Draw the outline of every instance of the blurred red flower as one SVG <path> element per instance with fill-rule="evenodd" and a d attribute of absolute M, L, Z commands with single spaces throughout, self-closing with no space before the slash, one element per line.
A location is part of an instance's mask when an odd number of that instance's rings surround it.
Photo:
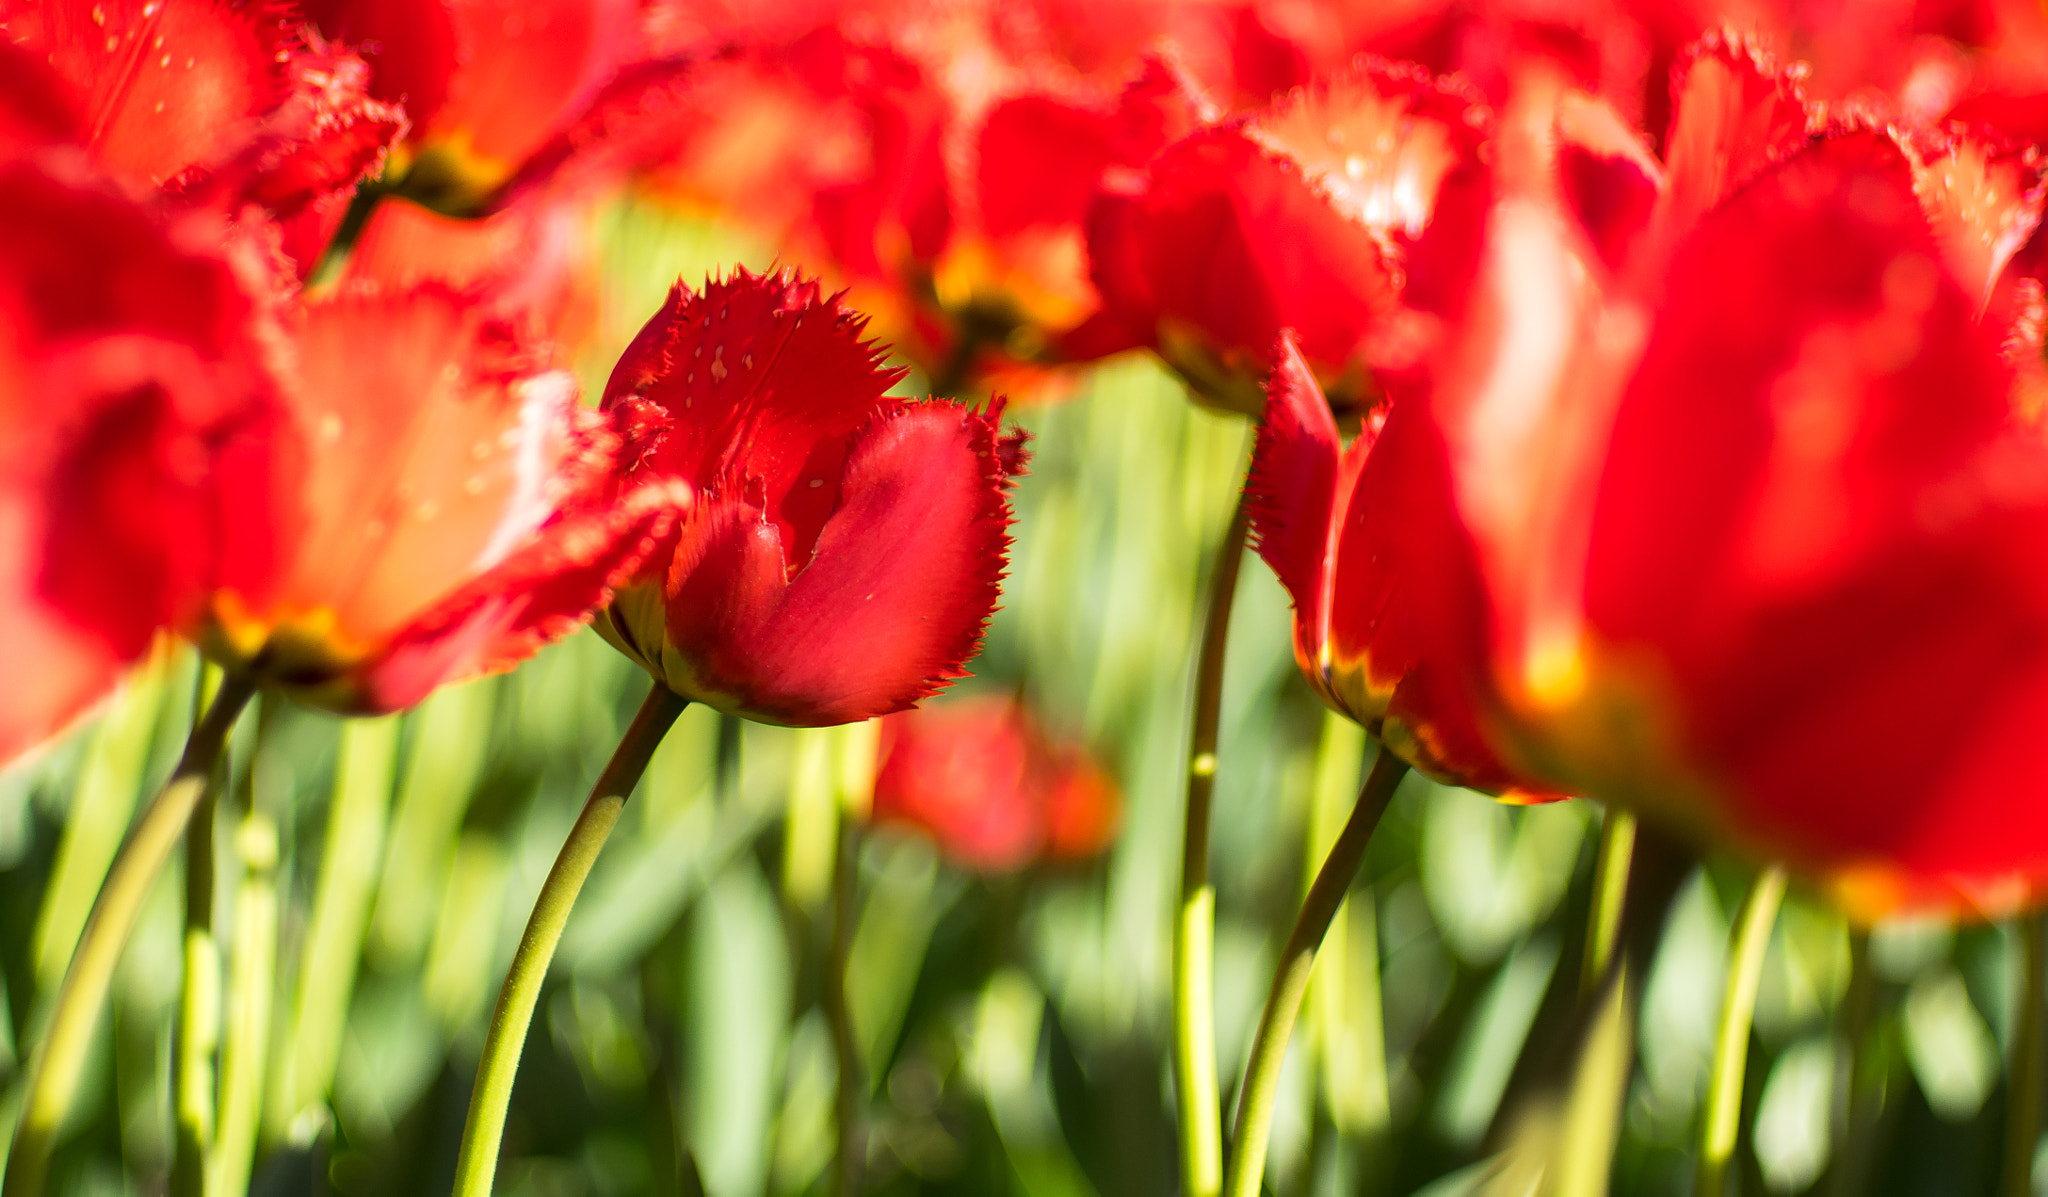
<path fill-rule="evenodd" d="M 297 438 L 258 468 L 267 471 L 274 502 L 229 513 L 229 553 L 199 638 L 211 657 L 302 700 L 344 712 L 385 711 L 411 705 L 441 684 L 507 668 L 587 620 L 688 500 L 686 488 L 667 483 L 631 490 L 601 505 L 592 496 L 611 492 L 616 441 L 603 417 L 578 405 L 573 381 L 489 311 L 477 294 L 427 283 L 409 290 L 352 290 L 296 311 L 291 330 L 292 369 L 284 381 Z M 278 556 L 239 552 L 243 527 L 288 527 L 287 548 Z"/>
<path fill-rule="evenodd" d="M 285 242 L 309 260 L 332 232 L 358 180 L 378 169 L 391 140 L 405 128 L 399 109 L 370 96 L 370 71 L 357 56 L 326 43 L 287 5 L 227 5 L 208 0 L 47 0 L 0 7 L 0 73 L 10 76 L 0 106 L 36 116 L 20 122 L 44 140 L 73 142 L 87 150 L 99 165 L 140 193 L 159 192 L 184 204 L 231 212 L 242 204 L 255 204 L 286 225 Z"/>
<path fill-rule="evenodd" d="M 0 641 L 10 682 L 0 688 L 0 760 L 11 758 L 76 715 L 108 689 L 123 666 L 141 655 L 158 629 L 188 621 L 228 563 L 220 529 L 238 510 L 267 507 L 261 468 L 283 435 L 285 419 L 271 384 L 260 314 L 240 289 L 231 263 L 194 228 L 172 223 L 134 201 L 68 149 L 9 155 L 0 145 Z M 252 557 L 279 551 L 279 528 L 244 520 L 237 549 Z"/>
<path fill-rule="evenodd" d="M 530 188 L 544 185 L 570 162 L 592 168 L 599 157 L 637 144 L 635 126 L 644 123 L 665 131 L 665 104 L 697 65 L 694 51 L 664 57 L 651 52 L 642 3 L 630 0 L 306 0 L 306 13 L 326 36 L 359 50 L 372 67 L 371 95 L 403 107 L 412 129 L 397 145 L 385 178 L 408 198 L 446 213 L 472 216 L 495 210 Z"/>
<path fill-rule="evenodd" d="M 1561 797 L 1557 791 L 1502 764 L 1485 738 L 1470 680 L 1483 625 L 1482 598 L 1461 529 L 1444 505 L 1381 510 L 1366 506 L 1368 494 L 1442 484 L 1438 478 L 1402 478 L 1397 472 L 1429 468 L 1429 460 L 1405 449 L 1406 423 L 1382 429 L 1380 416 L 1368 417 L 1352 446 L 1344 450 L 1329 406 L 1289 332 L 1283 336 L 1270 380 L 1267 407 L 1257 434 L 1246 498 L 1255 545 L 1289 593 L 1295 611 L 1295 652 L 1305 677 L 1327 705 L 1367 727 L 1388 749 L 1439 781 L 1480 789 L 1517 802 Z"/>
<path fill-rule="evenodd" d="M 1219 404 L 1256 412 L 1274 340 L 1282 328 L 1293 329 L 1302 355 L 1334 399 L 1348 408 L 1371 401 L 1377 374 L 1411 369 L 1420 361 L 1441 318 L 1453 318 L 1490 186 L 1480 151 L 1492 117 L 1469 91 L 1408 66 L 1374 62 L 1286 97 L 1254 116 L 1209 125 L 1167 147 L 1142 171 L 1115 176 L 1088 213 L 1088 242 L 1093 274 L 1109 317 L 1123 326 L 1132 342 L 1156 348 L 1202 395 Z"/>
<path fill-rule="evenodd" d="M 977 380 L 1039 388 L 1049 381 L 1040 366 L 1063 355 L 1059 343 L 1099 306 L 1087 267 L 1082 221 L 1090 196 L 1107 170 L 1137 168 L 1170 139 L 1189 128 L 1201 103 L 1177 73 L 1161 64 L 1130 63 L 1109 77 L 1083 76 L 1043 58 L 1013 58 L 992 37 L 988 14 L 967 6 L 929 7 L 887 21 L 847 14 L 815 26 L 745 26 L 742 50 L 695 81 L 690 118 L 677 126 L 677 146 L 654 176 L 656 188 L 765 233 L 794 256 L 823 263 L 890 340 L 943 391 Z"/>
<path fill-rule="evenodd" d="M 1098 854 L 1112 842 L 1120 822 L 1121 802 L 1115 782 L 1078 746 L 1054 741 L 1020 701 L 981 696 L 894 714 L 883 721 L 872 811 L 875 823 L 912 826 L 931 836 L 947 856 L 968 868 L 1008 872 L 1036 862 L 1077 861 Z"/>
<path fill-rule="evenodd" d="M 1023 434 L 1001 430 L 999 401 L 982 411 L 953 401 L 910 402 L 885 395 L 902 373 L 883 369 L 876 349 L 861 339 L 865 321 L 792 272 L 759 277 L 743 271 L 696 294 L 680 284 L 620 359 L 603 400 L 626 432 L 621 481 L 673 479 L 690 484 L 698 500 L 598 623 L 601 633 L 685 698 L 766 722 L 809 727 L 849 722 L 901 710 L 960 676 L 995 605 L 1008 543 L 1008 481 L 1023 466 Z"/>
<path fill-rule="evenodd" d="M 1363 476 L 1354 504 L 1392 519 L 1441 519 L 1464 532 L 1449 544 L 1383 562 L 1424 588 L 1477 572 L 1487 727 L 1510 760 L 1559 785 L 1652 810 L 1818 874 L 1855 910 L 1956 898 L 1989 910 L 2021 899 L 2048 874 L 2048 771 L 2037 744 L 2048 701 L 2048 454 L 2041 432 L 2041 287 L 2022 248 L 2041 222 L 2041 169 L 2036 154 L 1962 131 L 1914 135 L 1830 115 L 1803 100 L 1796 78 L 1739 38 L 1711 37 L 1681 61 L 1662 163 L 1598 100 L 1534 86 L 1506 114 L 1494 156 L 1500 181 L 1469 315 L 1425 395 L 1395 402 L 1372 457 L 1403 457 Z"/>

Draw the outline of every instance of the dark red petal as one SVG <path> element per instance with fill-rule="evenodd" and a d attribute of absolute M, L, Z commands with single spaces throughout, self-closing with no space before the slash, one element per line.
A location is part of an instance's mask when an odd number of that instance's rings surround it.
<path fill-rule="evenodd" d="M 904 374 L 882 366 L 880 350 L 862 339 L 865 320 L 792 271 L 756 276 L 742 269 L 728 280 L 710 282 L 700 296 L 679 285 L 622 357 L 605 390 L 607 408 L 635 395 L 660 407 L 673 420 L 640 465 L 659 474 L 682 478 L 706 493 L 738 498 L 740 490 L 759 489 L 748 497 L 777 524 L 792 570 L 803 565 L 826 517 L 842 502 L 838 486 L 851 434 L 868 421 L 882 397 Z"/>
<path fill-rule="evenodd" d="M 288 69 L 292 92 L 278 109 L 267 115 L 247 146 L 217 171 L 207 190 L 261 205 L 279 220 L 290 220 L 316 202 L 350 194 L 361 180 L 381 170 L 388 148 L 406 129 L 406 118 L 397 106 L 371 98 L 368 92 L 369 70 L 358 57 L 317 43 L 290 47 Z"/>
<path fill-rule="evenodd" d="M 66 154 L 0 163 L 0 649 L 15 681 L 0 693 L 0 758 L 11 757 L 79 712 L 164 628 L 184 624 L 223 572 L 223 524 L 245 501 L 268 502 L 250 487 L 246 459 L 267 459 L 285 428 L 250 333 L 252 310 L 221 257 L 181 246 L 151 213 L 88 175 L 80 159 Z M 276 549 L 280 528 L 250 529 L 248 540 Z"/>
<path fill-rule="evenodd" d="M 53 69 L 45 57 L 10 41 L 0 32 L 0 147 L 14 144 L 43 145 L 82 140 L 81 116 L 69 87 Z"/>
<path fill-rule="evenodd" d="M 1003 100 L 986 116 L 976 137 L 977 193 L 982 231 L 998 237 L 1041 226 L 1078 225 L 1104 168 L 1115 160 L 1112 138 L 1114 114 L 1102 108 L 1075 103 L 1050 95 L 1020 95 Z"/>
<path fill-rule="evenodd" d="M 1264 357 L 1282 327 L 1295 329 L 1305 356 L 1328 369 L 1356 359 L 1370 327 L 1396 304 L 1398 278 L 1375 231 L 1335 208 L 1290 161 L 1259 145 L 1240 129 L 1228 128 L 1198 133 L 1163 152 L 1154 162 L 1139 224 L 1138 260 L 1166 328 L 1178 325 L 1195 335 L 1228 367 L 1250 378 L 1262 374 Z"/>
<path fill-rule="evenodd" d="M 1156 343 L 1159 310 L 1146 269 L 1142 238 L 1146 230 L 1144 176 L 1130 175 L 1114 179 L 1094 195 L 1084 218 L 1091 280 L 1104 307 L 1087 328 L 1087 337 L 1078 337 L 1071 355 L 1083 361 L 1132 347 L 1150 347 Z"/>
<path fill-rule="evenodd" d="M 2048 827 L 2020 811 L 2048 778 L 2023 749 L 2048 670 L 2048 500 L 2048 453 L 2011 423 L 1998 335 L 1974 322 L 1978 301 L 1943 268 L 1943 249 L 1921 212 L 1910 164 L 1888 138 L 1874 133 L 1837 138 L 1787 161 L 1707 217 L 1673 266 L 1669 301 L 1618 416 L 1596 509 L 1585 603 L 1596 632 L 1628 653 L 1651 654 L 1681 723 L 1685 750 L 1726 797 L 1725 821 L 1765 848 L 1805 863 L 1835 868 L 1891 861 L 1920 872 L 1977 876 L 2048 861 Z M 1966 785 L 1987 785 L 2012 798 L 2013 818 L 1953 823 L 1947 803 Z"/>
<path fill-rule="evenodd" d="M 1689 47 L 1673 70 L 1673 119 L 1666 139 L 1667 203 L 1664 226 L 1676 236 L 1750 177 L 1809 142 L 1820 120 L 1818 112 L 1804 100 L 1798 71 L 1781 68 L 1755 41 L 1730 33 L 1715 33 Z"/>
<path fill-rule="evenodd" d="M 1485 684 L 1486 607 L 1472 538 L 1459 519 L 1445 443 L 1423 402 L 1395 402 L 1369 452 L 1346 460 L 1359 474 L 1341 510 L 1330 599 L 1328 664 L 1331 691 L 1396 753 L 1436 779 L 1526 801 L 1560 797 L 1557 789 L 1504 763 L 1484 725 L 1491 698 Z"/>
<path fill-rule="evenodd" d="M 1334 576 L 1336 544 L 1332 532 L 1342 451 L 1336 424 L 1320 388 L 1290 335 L 1283 334 L 1268 384 L 1266 408 L 1257 433 L 1244 499 L 1250 521 L 1251 541 L 1289 594 L 1294 606 L 1296 650 L 1301 665 L 1319 691 L 1327 688 L 1324 658 L 1328 635 L 1329 586 Z"/>
<path fill-rule="evenodd" d="M 1570 93 L 1557 105 L 1558 183 L 1563 198 L 1603 260 L 1616 270 L 1626 262 L 1629 250 L 1650 219 L 1663 186 L 1663 171 L 1639 136 L 1607 102 Z"/>
<path fill-rule="evenodd" d="M 467 49 L 458 30 L 455 6 L 448 0 L 302 0 L 301 7 L 326 37 L 359 50 L 373 67 L 369 90 L 376 99 L 401 106 L 415 128 L 425 129 L 435 121 L 448 97 L 451 79 Z M 513 16 L 499 8 L 501 19 Z"/>
<path fill-rule="evenodd" d="M 544 646 L 588 622 L 594 610 L 608 602 L 613 589 L 630 579 L 691 500 L 687 487 L 670 481 L 637 488 L 616 502 L 578 508 L 538 530 L 527 544 L 398 633 L 385 650 L 350 679 L 357 712 L 377 712 L 408 708 L 439 686 L 511 668 Z"/>
<path fill-rule="evenodd" d="M 283 99 L 288 89 L 280 59 L 286 39 L 282 25 L 267 7 L 234 5 L 218 0 L 48 0 L 35 6 L 17 8 L 7 21 L 7 33 L 31 49 L 44 53 L 73 90 L 94 157 L 125 177 L 151 187 L 171 182 L 193 167 L 205 166 L 240 143 L 254 123 Z"/>
<path fill-rule="evenodd" d="M 96 181 L 85 163 L 70 155 L 57 155 L 35 162 L 0 163 L 0 258 L 22 303 L 16 314 L 28 336 L 53 339 L 109 332 L 142 333 L 197 347 L 204 356 L 238 363 L 252 380 L 259 367 L 248 347 L 254 307 L 216 254 L 184 246 L 154 218 L 112 188 Z"/>
<path fill-rule="evenodd" d="M 1006 481 L 997 418 L 956 404 L 936 401 L 884 409 L 854 437 L 839 489 L 842 499 L 819 535 L 813 555 L 791 576 L 779 533 L 757 510 L 732 499 L 707 499 L 688 517 L 668 584 L 668 650 L 686 670 L 678 691 L 751 718 L 797 726 L 850 722 L 903 709 L 960 676 L 995 605 L 1008 543 Z"/>

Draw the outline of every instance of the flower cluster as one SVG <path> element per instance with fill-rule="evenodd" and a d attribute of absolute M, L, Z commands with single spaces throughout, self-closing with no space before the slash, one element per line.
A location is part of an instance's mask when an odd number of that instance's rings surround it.
<path fill-rule="evenodd" d="M 889 0 L 748 8 L 695 0 L 0 0 L 0 738 L 0 764 L 26 756 L 100 702 L 161 638 L 184 638 L 229 679 L 131 872 L 144 889 L 193 809 L 239 703 L 256 691 L 348 716 L 402 711 L 449 683 L 509 669 L 585 624 L 647 673 L 653 688 L 547 881 L 491 1029 L 458 1171 L 463 1192 L 488 1192 L 520 1041 L 571 901 L 661 737 L 687 704 L 786 728 L 885 720 L 871 815 L 927 830 L 956 862 L 991 873 L 1099 856 L 1117 832 L 1120 788 L 1079 743 L 1056 740 L 1021 703 L 984 698 L 912 710 L 965 675 L 999 605 L 1026 448 L 1006 403 L 1064 396 L 1102 358 L 1149 353 L 1206 406 L 1256 425 L 1195 677 L 1177 962 L 1176 1063 L 1189 1184 L 1214 1197 L 1214 1063 L 1209 1011 L 1207 841 L 1232 587 L 1247 542 L 1292 599 L 1294 655 L 1309 691 L 1380 746 L 1362 796 L 1305 900 L 1246 1070 L 1231 1192 L 1257 1192 L 1279 1063 L 1315 949 L 1406 769 L 1518 803 L 1585 797 L 1794 876 L 1858 918 L 1924 907 L 1995 917 L 2048 900 L 2048 231 L 2048 18 L 2031 4 L 1843 5 L 1868 21 L 1775 4 L 1115 2 Z M 770 243 L 777 264 L 679 280 L 630 343 L 604 345 L 592 215 L 631 206 Z M 116 955 L 141 900 L 113 884 L 27 1080 L 15 1159 L 38 1184 Z M 615 366 L 588 403 L 571 368 L 596 356 Z M 839 1042 L 844 1123 L 861 1061 Z M 859 884 L 846 839 L 839 902 Z"/>

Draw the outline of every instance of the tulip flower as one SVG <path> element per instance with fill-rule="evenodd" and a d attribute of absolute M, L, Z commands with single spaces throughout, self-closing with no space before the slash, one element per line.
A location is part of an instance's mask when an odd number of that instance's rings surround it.
<path fill-rule="evenodd" d="M 2048 611 L 2039 567 L 2048 530 L 2048 453 L 2039 436 L 2038 284 L 2016 253 L 2041 220 L 2040 166 L 1961 130 L 1916 136 L 1828 116 L 1804 102 L 1795 77 L 1743 42 L 1718 36 L 1695 48 L 1678 69 L 1675 115 L 1661 164 L 1595 101 L 1568 93 L 1533 94 L 1506 118 L 1497 156 L 1501 177 L 1465 334 L 1448 346 L 1426 401 L 1395 403 L 1373 457 L 1403 453 L 1358 500 L 1365 510 L 1453 523 L 1457 549 L 1387 558 L 1389 574 L 1438 585 L 1465 554 L 1483 593 L 1483 724 L 1504 757 L 1556 784 L 1643 809 L 1806 871 L 1863 914 L 1921 901 L 1957 901 L 1989 910 L 2024 899 L 2048 872 L 2048 818 L 2038 802 L 2040 697 L 2048 671 Z"/>
<path fill-rule="evenodd" d="M 635 123 L 660 124 L 673 88 L 688 77 L 696 62 L 690 53 L 663 58 L 650 52 L 640 5 L 630 0 L 527 0 L 485 5 L 439 0 L 307 0 L 306 11 L 323 35 L 360 50 L 372 67 L 371 95 L 403 107 L 412 128 L 396 147 L 384 178 L 406 197 L 447 214 L 469 216 L 495 211 L 517 195 L 546 182 L 572 159 L 590 160 L 609 141 L 631 139 Z"/>
<path fill-rule="evenodd" d="M 389 712 L 415 703 L 440 684 L 507 668 L 585 621 L 687 500 L 686 489 L 669 483 L 627 490 L 602 505 L 590 500 L 609 488 L 616 442 L 601 417 L 577 405 L 573 381 L 497 319 L 478 294 L 427 284 L 399 291 L 355 290 L 304 307 L 290 332 L 295 362 L 287 387 L 297 437 L 287 451 L 262 464 L 277 500 L 234 513 L 221 584 L 211 597 L 199 635 L 204 649 L 228 669 L 311 703 L 344 712 Z M 236 537 L 249 527 L 289 529 L 282 556 L 247 549 Z"/>
<path fill-rule="evenodd" d="M 381 163 L 386 145 L 405 125 L 399 111 L 367 94 L 368 71 L 361 60 L 308 34 L 289 8 L 220 5 L 206 0 L 48 0 L 8 11 L 3 34 L 32 68 L 6 61 L 15 97 L 34 96 L 45 134 L 84 146 L 99 165 L 143 192 L 157 190 L 224 207 L 254 202 L 285 221 L 324 200 L 330 208 Z"/>
<path fill-rule="evenodd" d="M 985 28 L 950 12 L 904 17 L 887 37 L 858 36 L 841 25 L 755 37 L 746 50 L 702 75 L 676 147 L 654 179 L 658 190 L 729 215 L 808 260 L 825 261 L 856 302 L 942 392 L 973 378 L 1042 383 L 1046 361 L 1095 356 L 1127 345 L 1088 320 L 1101 306 L 1087 268 L 1083 222 L 1089 199 L 1106 173 L 1139 168 L 1156 150 L 1191 127 L 1203 103 L 1178 71 L 1157 60 L 1105 79 L 1073 79 L 1032 61 L 1012 59 Z M 984 64 L 971 74 L 952 65 L 964 58 Z"/>
<path fill-rule="evenodd" d="M 904 709 L 958 677 L 994 607 L 1008 543 L 1008 480 L 1023 467 L 1023 435 L 1000 428 L 1000 402 L 981 410 L 952 401 L 909 402 L 885 394 L 903 373 L 883 368 L 858 316 L 793 272 L 758 277 L 743 270 L 696 293 L 679 284 L 622 357 L 606 388 L 604 405 L 625 428 L 622 479 L 684 482 L 698 497 L 679 525 L 598 620 L 599 632 L 678 695 L 759 721 L 797 726 L 837 725 Z"/>
<path fill-rule="evenodd" d="M 231 510 L 264 502 L 260 472 L 241 468 L 265 459 L 283 424 L 250 303 L 227 259 L 132 200 L 67 151 L 0 158 L 0 639 L 13 681 L 0 692 L 0 759 L 11 758 L 69 720 L 111 687 L 120 669 L 140 656 L 159 629 L 180 625 L 195 613 L 223 558 L 216 529 Z M 244 547 L 253 556 L 277 551 L 274 528 L 247 527 Z"/>
<path fill-rule="evenodd" d="M 1118 179 L 1099 196 L 1088 217 L 1088 252 L 1107 315 L 1121 323 L 1135 341 L 1154 347 L 1211 402 L 1255 412 L 1272 345 L 1282 328 L 1294 329 L 1300 352 L 1335 400 L 1350 408 L 1369 402 L 1376 387 L 1373 372 L 1410 370 L 1418 364 L 1440 320 L 1450 317 L 1489 184 L 1478 149 L 1488 132 L 1489 112 L 1474 95 L 1412 67 L 1370 63 L 1346 75 L 1288 96 L 1258 115 L 1202 128 L 1161 151 L 1142 174 Z"/>
<path fill-rule="evenodd" d="M 931 836 L 948 856 L 969 868 L 998 872 L 1014 870 L 1039 860 L 1054 862 L 1087 858 L 1101 851 L 1113 837 L 1120 812 L 1116 784 L 1077 746 L 1056 743 L 1020 702 L 986 696 L 903 712 L 883 720 L 872 810 L 875 823 L 911 826 Z"/>
<path fill-rule="evenodd" d="M 1295 614 L 1295 652 L 1304 676 L 1327 705 L 1368 728 L 1386 748 L 1438 780 L 1528 801 L 1558 795 L 1501 763 L 1483 736 L 1468 678 L 1483 620 L 1478 580 L 1461 551 L 1463 532 L 1439 507 L 1381 513 L 1366 499 L 1381 489 L 1432 484 L 1382 476 L 1398 470 L 1429 471 L 1430 459 L 1406 447 L 1407 425 L 1371 417 L 1348 449 L 1342 447 L 1331 410 L 1290 333 L 1283 336 L 1269 386 L 1268 403 L 1255 445 L 1246 498 L 1253 542 L 1291 596 Z M 1430 560 L 1427 571 L 1407 565 L 1419 557 Z"/>
<path fill-rule="evenodd" d="M 1000 402 L 981 410 L 949 401 L 910 402 L 885 395 L 903 372 L 883 369 L 860 316 L 792 271 L 760 276 L 742 270 L 695 293 L 679 283 L 621 357 L 602 401 L 623 439 L 611 493 L 594 497 L 597 511 L 617 506 L 615 495 L 687 491 L 693 502 L 595 621 L 600 634 L 652 674 L 654 685 L 584 805 L 539 896 L 504 984 L 483 1051 L 457 1162 L 456 1193 L 481 1197 L 491 1191 L 516 1066 L 545 973 L 576 897 L 656 746 L 688 702 L 785 726 L 829 726 L 901 711 L 961 676 L 995 604 L 1008 546 L 1008 484 L 1024 463 L 1023 435 L 1000 429 Z"/>

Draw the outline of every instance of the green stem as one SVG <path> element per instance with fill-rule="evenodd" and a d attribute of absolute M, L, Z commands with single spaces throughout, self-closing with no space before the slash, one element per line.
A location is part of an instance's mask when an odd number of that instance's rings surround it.
<path fill-rule="evenodd" d="M 1214 890 L 1208 879 L 1209 838 L 1224 667 L 1230 618 L 1248 530 L 1249 513 L 1241 494 L 1213 562 L 1208 607 L 1195 672 L 1188 759 L 1180 886 L 1173 941 L 1173 1055 L 1179 1117 L 1183 1184 L 1188 1197 L 1216 1197 L 1222 1188 L 1223 1166 L 1213 1004 Z"/>
<path fill-rule="evenodd" d="M 860 1049 L 855 1035 L 846 987 L 856 912 L 860 829 L 849 819 L 840 820 L 832 885 L 832 920 L 826 967 L 821 982 L 821 1001 L 831 1034 L 836 1066 L 835 1149 L 832 1191 L 836 1197 L 853 1197 L 861 1191 L 866 1152 L 864 1122 L 867 1089 Z"/>
<path fill-rule="evenodd" d="M 199 803 L 233 723 L 255 690 L 247 679 L 229 676 L 223 683 L 204 719 L 191 735 L 176 771 L 139 822 L 112 866 L 62 981 L 49 1023 L 31 1058 L 23 1103 L 0 1196 L 33 1197 L 43 1191 L 56 1136 L 76 1094 L 113 973 L 147 895 Z"/>
<path fill-rule="evenodd" d="M 1255 1037 L 1240 1093 L 1234 1145 L 1225 1191 L 1228 1197 L 1259 1197 L 1272 1116 L 1287 1045 L 1313 969 L 1316 952 L 1359 867 L 1374 830 L 1409 766 L 1382 746 L 1363 785 L 1351 815 L 1315 877 L 1281 957 Z"/>
<path fill-rule="evenodd" d="M 400 728 L 399 718 L 351 719 L 343 727 L 314 900 L 297 971 L 296 989 L 271 1106 L 271 1132 L 302 1141 L 307 1119 L 320 1115 L 333 1078 L 377 883 L 393 789 Z"/>
<path fill-rule="evenodd" d="M 268 813 L 255 808 L 253 792 L 233 838 L 242 876 L 235 893 L 228 985 L 225 997 L 216 1137 L 207 1165 L 209 1194 L 242 1194 L 248 1191 L 260 1123 L 273 1002 L 278 926 L 276 874 L 279 858 L 279 840 L 275 823 Z"/>
<path fill-rule="evenodd" d="M 220 998 L 220 963 L 213 927 L 215 872 L 215 818 L 221 770 L 217 764 L 186 833 L 185 907 L 180 1001 L 172 1071 L 175 1136 L 168 1190 L 172 1197 L 202 1197 L 204 1190 L 204 1160 L 213 1143 L 215 1124 L 215 1053 L 219 1044 Z M 201 661 L 193 711 L 196 725 L 221 680 L 219 668 Z"/>
<path fill-rule="evenodd" d="M 520 1055 L 545 975 L 575 901 L 625 803 L 662 738 L 689 702 L 657 681 L 620 742 L 582 810 L 541 889 L 507 975 L 487 1033 L 463 1133 L 454 1188 L 455 1197 L 489 1197 Z"/>
<path fill-rule="evenodd" d="M 1596 861 L 1580 983 L 1581 998 L 1591 996 L 1612 959 L 1621 924 L 1637 826 L 1635 817 L 1628 811 L 1611 806 L 1606 809 Z"/>
<path fill-rule="evenodd" d="M 2048 1030 L 2048 1008 L 2044 1008 L 2044 968 L 2048 968 L 2048 944 L 2044 944 L 2044 932 L 2048 932 L 2048 921 L 2038 909 L 2020 920 L 2017 927 L 2022 941 L 2022 994 L 2009 1076 L 2003 1192 L 2007 1197 L 2028 1197 L 2033 1192 L 2032 1177 L 2035 1154 L 2041 1133 L 2044 1071 L 2048 1071 L 2048 1040 L 2044 1040 L 2044 1030 Z"/>
<path fill-rule="evenodd" d="M 1720 1022 L 1718 1027 L 1696 1174 L 1695 1197 L 1722 1197 L 1740 1126 L 1746 1062 L 1757 992 L 1766 952 L 1788 881 L 1783 867 L 1773 865 L 1759 872 L 1743 900 L 1734 930 Z"/>

